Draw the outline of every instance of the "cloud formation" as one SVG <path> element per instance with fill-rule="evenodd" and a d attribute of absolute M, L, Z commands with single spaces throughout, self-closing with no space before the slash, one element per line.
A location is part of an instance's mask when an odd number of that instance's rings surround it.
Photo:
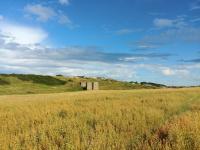
<path fill-rule="evenodd" d="M 162 74 L 166 76 L 176 76 L 189 77 L 190 75 L 189 70 L 185 69 L 177 68 L 174 69 L 170 68 L 165 68 L 162 70 Z"/>
<path fill-rule="evenodd" d="M 128 35 L 134 33 L 140 32 L 143 30 L 138 28 L 139 29 L 137 29 L 123 28 L 121 29 L 120 29 L 116 31 L 115 32 L 116 35 Z"/>
<path fill-rule="evenodd" d="M 70 0 L 59 0 L 59 3 L 63 5 L 69 5 L 70 4 Z"/>
<path fill-rule="evenodd" d="M 166 68 L 162 70 L 162 74 L 166 76 L 171 76 L 175 74 L 175 71 L 169 68 Z"/>
<path fill-rule="evenodd" d="M 157 18 L 154 20 L 154 24 L 155 26 L 160 28 L 165 27 L 169 27 L 173 26 L 173 22 L 175 21 L 168 19 Z"/>
<path fill-rule="evenodd" d="M 73 75 L 100 76 L 113 78 L 123 80 L 132 80 L 137 78 L 137 70 L 142 68 L 147 69 L 152 68 L 156 68 L 148 64 L 140 65 L 151 59 L 158 60 L 165 59 L 171 56 L 169 54 L 153 53 L 142 54 L 126 53 L 118 53 L 104 52 L 98 48 L 92 47 L 86 47 L 76 46 L 61 48 L 48 48 L 39 44 L 31 45 L 26 45 L 19 43 L 11 42 L 7 42 L 4 35 L 0 33 L 0 63 L 1 71 L 9 73 L 15 72 L 16 73 L 28 73 L 45 74 L 49 74 L 53 75 L 56 74 Z"/>
<path fill-rule="evenodd" d="M 192 19 L 191 22 L 199 22 L 200 20 L 200 18 L 194 18 L 196 19 Z"/>
<path fill-rule="evenodd" d="M 37 18 L 37 20 L 42 21 L 49 21 L 47 20 L 54 18 L 52 17 L 56 16 L 56 12 L 50 7 L 43 6 L 40 4 L 33 5 L 27 4 L 29 5 L 25 6 L 24 10 L 28 13 L 36 16 Z"/>
<path fill-rule="evenodd" d="M 200 0 L 197 0 L 197 1 L 191 4 L 190 9 L 191 11 L 198 10 L 200 9 Z"/>
<path fill-rule="evenodd" d="M 133 46 L 133 50 L 156 50 L 158 47 L 158 45 L 152 42 L 152 43 L 148 41 L 144 41 L 140 40 L 142 41 L 131 42 L 130 45 L 132 48 Z"/>
<path fill-rule="evenodd" d="M 4 19 L 4 18 L 1 14 L 0 17 L 0 21 Z"/>
<path fill-rule="evenodd" d="M 160 18 L 155 18 L 153 21 L 154 26 L 158 28 L 178 28 L 187 26 L 187 24 L 185 20 L 185 17 L 187 16 L 183 15 L 182 16 L 178 16 L 176 19 Z"/>
<path fill-rule="evenodd" d="M 29 4 L 25 6 L 24 9 L 27 14 L 25 14 L 31 16 L 36 17 L 36 20 L 39 21 L 46 22 L 50 20 L 52 20 L 56 21 L 60 24 L 65 25 L 70 28 L 72 29 L 76 27 L 76 25 L 71 21 L 69 17 L 60 10 L 57 11 L 52 8 L 53 7 L 44 6 L 40 4 Z M 66 1 L 61 0 L 64 2 Z M 67 0 L 66 3 L 68 2 Z"/>
<path fill-rule="evenodd" d="M 189 44 L 199 44 L 200 42 L 200 38 L 199 33 L 200 35 L 200 29 L 199 27 L 192 24 L 187 20 L 186 21 L 187 16 L 185 15 L 180 15 L 182 16 L 177 16 L 176 19 L 157 18 L 153 20 L 153 24 L 155 28 L 153 28 L 152 32 L 147 35 L 144 36 L 139 40 L 133 43 L 136 45 L 136 49 L 150 50 L 154 49 L 158 49 L 158 48 L 168 44 L 170 44 L 182 42 Z M 199 20 L 197 19 L 198 20 L 194 20 L 194 22 Z M 192 22 L 191 19 L 190 22 Z"/>
<path fill-rule="evenodd" d="M 200 28 L 196 27 L 180 27 L 182 28 L 172 29 L 168 29 L 157 34 L 153 34 L 145 36 L 139 41 L 137 42 L 145 43 L 151 45 L 158 45 L 172 44 L 177 42 L 194 43 L 199 44 L 200 42 Z"/>
<path fill-rule="evenodd" d="M 48 34 L 43 30 L 41 28 L 33 27 L 22 25 L 17 24 L 3 21 L 4 22 L 0 22 L 0 32 L 3 36 L 4 34 L 4 39 L 8 42 L 12 42 L 20 44 L 33 44 L 40 43 L 45 40 L 48 36 Z"/>
<path fill-rule="evenodd" d="M 196 59 L 185 60 L 181 60 L 182 62 L 195 63 L 200 63 L 200 58 L 196 58 Z"/>

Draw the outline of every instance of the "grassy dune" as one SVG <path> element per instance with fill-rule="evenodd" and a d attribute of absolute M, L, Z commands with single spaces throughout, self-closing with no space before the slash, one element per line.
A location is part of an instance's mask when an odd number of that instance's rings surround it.
<path fill-rule="evenodd" d="M 50 149 L 84 149 L 105 150 L 141 149 L 145 150 L 152 149 L 168 149 L 181 150 L 185 149 L 192 150 L 200 149 L 200 88 L 193 88 L 189 89 L 170 89 L 122 91 L 106 91 L 84 92 L 52 94 L 24 95 L 20 95 L 0 96 L 0 149 L 39 149 L 43 150 Z"/>

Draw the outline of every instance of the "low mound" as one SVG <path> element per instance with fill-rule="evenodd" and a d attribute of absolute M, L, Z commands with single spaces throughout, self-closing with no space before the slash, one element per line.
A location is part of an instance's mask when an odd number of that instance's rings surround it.
<path fill-rule="evenodd" d="M 32 81 L 33 83 L 42 84 L 43 84 L 51 86 L 59 85 L 63 85 L 67 82 L 53 77 L 51 76 L 34 75 L 30 75 L 16 74 L 12 74 L 10 75 L 2 75 L 5 76 L 9 77 L 7 76 L 16 77 L 19 79 L 23 81 Z"/>
<path fill-rule="evenodd" d="M 56 93 L 74 91 L 80 91 L 85 90 L 80 86 L 80 82 L 84 81 L 87 82 L 99 82 L 99 89 L 102 90 L 122 90 L 143 89 L 149 89 L 164 88 L 162 86 L 155 84 L 144 84 L 136 82 L 131 82 L 119 81 L 111 79 L 104 78 L 98 77 L 86 77 L 82 76 L 74 77 L 66 77 L 61 75 L 53 76 L 36 75 L 30 74 L 0 74 L 0 95 L 19 94 L 27 94 L 48 93 Z"/>

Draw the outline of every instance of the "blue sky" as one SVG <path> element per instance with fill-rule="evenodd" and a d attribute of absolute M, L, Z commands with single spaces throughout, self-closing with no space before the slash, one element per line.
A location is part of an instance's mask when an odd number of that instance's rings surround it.
<path fill-rule="evenodd" d="M 147 81 L 161 83 L 169 85 L 200 85 L 200 0 L 105 0 L 22 0 L 18 1 L 10 0 L 0 1 L 0 73 L 24 73 L 47 74 L 51 75 L 60 74 L 71 76 L 79 75 L 92 76 L 98 76 L 130 81 Z"/>

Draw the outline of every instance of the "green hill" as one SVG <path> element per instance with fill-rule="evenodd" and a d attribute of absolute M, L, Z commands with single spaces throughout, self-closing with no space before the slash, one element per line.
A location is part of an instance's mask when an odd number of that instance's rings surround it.
<path fill-rule="evenodd" d="M 145 84 L 134 82 L 124 82 L 111 79 L 100 78 L 89 78 L 81 76 L 79 77 L 65 77 L 61 75 L 53 76 L 32 75 L 31 74 L 27 75 L 21 74 L 1 74 L 0 77 L 0 93 L 1 95 L 8 94 L 24 94 L 45 93 L 55 93 L 62 92 L 75 91 L 79 91 L 83 90 L 80 86 L 80 82 L 83 81 L 94 81 L 99 82 L 100 88 L 100 90 L 123 90 L 138 89 L 149 88 L 147 89 L 154 88 L 158 88 L 162 87 L 155 84 Z"/>

